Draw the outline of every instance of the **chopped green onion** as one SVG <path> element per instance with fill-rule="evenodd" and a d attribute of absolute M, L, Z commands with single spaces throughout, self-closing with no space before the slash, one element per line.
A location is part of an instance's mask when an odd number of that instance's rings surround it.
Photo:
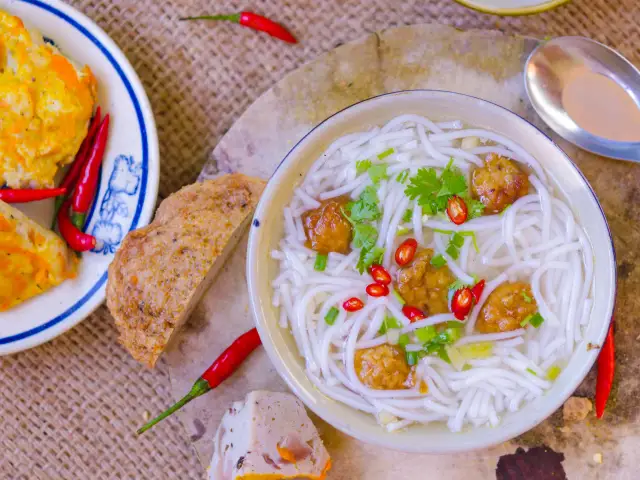
<path fill-rule="evenodd" d="M 452 363 L 450 358 L 444 346 L 440 345 L 437 351 L 438 356 L 444 361 L 447 363 L 451 364 Z"/>
<path fill-rule="evenodd" d="M 407 363 L 409 366 L 413 366 L 417 364 L 418 362 L 418 352 L 416 351 L 412 351 L 410 352 L 404 352 L 406 353 L 406 357 Z"/>
<path fill-rule="evenodd" d="M 402 324 L 394 317 L 390 316 L 386 316 L 383 321 L 380 327 L 379 332 L 380 335 L 384 334 L 390 329 L 398 329 L 402 328 Z"/>
<path fill-rule="evenodd" d="M 526 368 L 526 371 L 535 376 L 537 376 L 536 372 L 530 368 Z"/>
<path fill-rule="evenodd" d="M 372 163 L 370 160 L 366 159 L 365 160 L 361 160 L 356 162 L 356 171 L 358 175 L 359 175 L 365 172 L 371 167 Z"/>
<path fill-rule="evenodd" d="M 449 321 L 446 323 L 446 327 L 449 328 L 461 328 L 463 327 L 463 323 L 459 321 Z"/>
<path fill-rule="evenodd" d="M 423 358 L 426 356 L 427 356 L 427 352 L 423 350 L 421 350 L 417 352 L 418 354 L 418 358 L 422 359 Z"/>
<path fill-rule="evenodd" d="M 481 342 L 477 343 L 464 345 L 457 347 L 462 356 L 468 359 L 485 358 L 490 357 L 493 353 L 493 344 L 489 342 Z"/>
<path fill-rule="evenodd" d="M 411 221 L 413 213 L 411 209 L 406 209 L 402 218 L 403 223 L 407 223 Z"/>
<path fill-rule="evenodd" d="M 462 371 L 467 371 L 473 368 L 472 367 L 470 364 L 466 363 L 462 366 Z"/>
<path fill-rule="evenodd" d="M 530 322 L 530 321 L 533 316 L 534 315 L 528 315 L 524 320 L 520 322 L 520 326 L 523 327 L 527 326 Z"/>
<path fill-rule="evenodd" d="M 400 304 L 404 306 L 406 303 L 406 302 L 398 292 L 394 289 L 391 290 L 391 291 L 393 295 L 398 301 Z"/>
<path fill-rule="evenodd" d="M 427 327 L 422 327 L 415 330 L 414 332 L 417 338 L 420 343 L 424 344 L 433 340 L 437 336 L 437 332 L 434 326 L 425 326 Z"/>
<path fill-rule="evenodd" d="M 398 340 L 398 345 L 399 345 L 404 348 L 404 347 L 410 343 L 410 337 L 406 334 L 401 334 Z"/>
<path fill-rule="evenodd" d="M 323 272 L 326 268 L 328 256 L 325 254 L 317 254 L 315 261 L 314 268 L 317 271 Z"/>
<path fill-rule="evenodd" d="M 409 175 L 409 170 L 405 170 L 401 172 L 400 173 L 396 178 L 397 182 L 400 183 L 404 184 L 406 181 Z"/>
<path fill-rule="evenodd" d="M 547 372 L 547 377 L 548 379 L 553 381 L 554 380 L 559 376 L 561 372 L 561 368 L 559 366 L 553 365 L 555 366 L 550 367 Z"/>
<path fill-rule="evenodd" d="M 540 314 L 538 311 L 537 313 L 533 315 L 530 319 L 530 323 L 533 327 L 537 328 L 541 326 L 544 321 L 544 319 Z"/>
<path fill-rule="evenodd" d="M 393 154 L 396 151 L 392 148 L 390 148 L 378 154 L 378 158 L 381 160 Z"/>
<path fill-rule="evenodd" d="M 438 255 L 433 256 L 430 262 L 434 267 L 438 268 L 442 267 L 447 264 L 447 260 L 440 254 L 436 254 Z"/>
<path fill-rule="evenodd" d="M 377 184 L 383 179 L 389 178 L 387 172 L 388 165 L 385 163 L 381 164 L 378 164 L 370 166 L 367 171 L 368 171 L 369 176 L 374 184 Z"/>
<path fill-rule="evenodd" d="M 339 309 L 335 307 L 331 307 L 328 311 L 324 318 L 325 322 L 329 325 L 333 325 L 339 313 Z"/>
<path fill-rule="evenodd" d="M 533 301 L 533 299 L 523 290 L 521 293 L 523 298 L 526 303 L 532 303 Z"/>
<path fill-rule="evenodd" d="M 463 246 L 465 241 L 463 236 L 456 232 L 457 233 L 454 233 L 450 241 L 452 244 L 459 248 Z"/>
<path fill-rule="evenodd" d="M 403 226 L 399 226 L 397 229 L 397 235 L 402 236 L 407 234 L 411 230 L 408 228 Z"/>
<path fill-rule="evenodd" d="M 450 343 L 454 343 L 461 338 L 462 334 L 462 329 L 458 326 L 454 327 L 456 328 L 446 328 L 445 332 L 443 332 L 447 334 Z"/>
<path fill-rule="evenodd" d="M 458 259 L 459 255 L 459 251 L 457 247 L 453 244 L 449 244 L 445 251 L 450 257 L 454 260 Z"/>

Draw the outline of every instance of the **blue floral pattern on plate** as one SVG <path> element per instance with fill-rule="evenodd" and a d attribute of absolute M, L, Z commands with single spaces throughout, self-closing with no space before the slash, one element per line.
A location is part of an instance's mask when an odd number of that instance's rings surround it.
<path fill-rule="evenodd" d="M 109 178 L 107 189 L 101 202 L 99 212 L 99 219 L 93 227 L 92 234 L 97 240 L 97 245 L 92 251 L 106 255 L 115 253 L 123 238 L 124 232 L 128 231 L 130 207 L 135 207 L 135 196 L 138 191 L 142 170 L 141 164 L 134 161 L 133 156 L 119 155 L 114 162 L 114 167 Z"/>

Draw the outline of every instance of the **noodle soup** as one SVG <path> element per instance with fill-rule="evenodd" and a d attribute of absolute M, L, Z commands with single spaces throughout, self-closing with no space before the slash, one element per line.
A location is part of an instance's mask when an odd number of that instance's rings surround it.
<path fill-rule="evenodd" d="M 280 310 L 280 327 L 291 330 L 311 381 L 326 396 L 372 415 L 390 432 L 418 423 L 443 422 L 455 433 L 465 426 L 498 425 L 506 411 L 515 411 L 547 392 L 582 340 L 592 307 L 593 253 L 587 237 L 566 202 L 555 193 L 544 170 L 532 155 L 506 137 L 454 121 L 436 123 L 419 115 L 403 115 L 369 131 L 347 135 L 335 141 L 310 168 L 284 212 L 285 235 L 271 257 L 279 262 L 279 274 L 273 282 L 273 305 Z"/>

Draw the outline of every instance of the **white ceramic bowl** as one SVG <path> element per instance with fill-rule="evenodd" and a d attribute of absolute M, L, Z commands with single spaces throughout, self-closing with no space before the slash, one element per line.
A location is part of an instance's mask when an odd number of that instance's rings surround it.
<path fill-rule="evenodd" d="M 58 0 L 41 1 L 37 0 L 12 1 L 0 0 L 0 8 L 22 18 L 26 25 L 40 31 L 47 41 L 51 41 L 68 57 L 78 64 L 89 65 L 98 81 L 98 102 L 103 111 L 111 114 L 110 136 L 105 154 L 98 194 L 88 216 L 87 231 L 97 237 L 100 245 L 91 252 L 83 254 L 78 276 L 73 279 L 6 312 L 0 313 L 0 354 L 11 353 L 35 346 L 51 339 L 77 324 L 104 301 L 107 268 L 124 235 L 129 231 L 147 224 L 154 210 L 159 179 L 159 160 L 157 135 L 151 108 L 139 79 L 124 55 L 110 38 L 88 18 Z M 31 217 L 49 228 L 53 214 L 53 200 L 18 206 Z"/>
<path fill-rule="evenodd" d="M 561 406 L 585 377 L 595 360 L 599 350 L 586 348 L 587 343 L 599 344 L 603 341 L 613 312 L 616 278 L 614 249 L 607 223 L 594 192 L 571 160 L 544 134 L 522 118 L 499 106 L 473 97 L 443 91 L 406 91 L 379 96 L 351 106 L 324 121 L 303 138 L 289 153 L 271 179 L 257 208 L 249 239 L 247 271 L 251 308 L 266 351 L 281 376 L 310 409 L 330 424 L 347 434 L 366 442 L 408 452 L 440 453 L 465 451 L 487 447 L 510 439 L 534 427 Z M 283 208 L 290 202 L 295 188 L 312 164 L 333 141 L 343 135 L 383 124 L 392 118 L 405 113 L 423 114 L 437 121 L 459 120 L 500 133 L 519 143 L 542 164 L 561 193 L 567 197 L 594 247 L 595 289 L 592 316 L 583 341 L 551 389 L 543 396 L 514 413 L 505 415 L 498 427 L 467 428 L 459 433 L 451 433 L 444 423 L 412 427 L 405 431 L 389 433 L 379 426 L 373 417 L 330 399 L 317 390 L 306 376 L 303 362 L 290 332 L 278 326 L 278 313 L 271 303 L 272 293 L 271 282 L 277 274 L 279 264 L 270 258 L 270 251 L 277 248 L 283 234 Z"/>
<path fill-rule="evenodd" d="M 481 12 L 486 13 L 504 16 L 518 16 L 535 14 L 556 8 L 570 1 L 571 0 L 454 0 L 467 7 Z"/>

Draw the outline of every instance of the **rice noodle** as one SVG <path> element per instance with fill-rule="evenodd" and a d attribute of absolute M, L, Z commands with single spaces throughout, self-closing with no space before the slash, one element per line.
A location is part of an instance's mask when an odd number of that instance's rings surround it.
<path fill-rule="evenodd" d="M 377 417 L 390 432 L 418 423 L 445 422 L 454 433 L 466 426 L 498 425 L 506 411 L 516 411 L 545 393 L 554 383 L 546 379 L 547 370 L 555 364 L 563 368 L 581 340 L 589 323 L 593 302 L 593 253 L 588 238 L 565 201 L 560 198 L 537 160 L 513 141 L 491 131 L 465 127 L 461 121 L 435 122 L 414 114 L 396 117 L 382 127 L 347 135 L 333 142 L 311 167 L 284 210 L 284 233 L 280 244 L 271 251 L 271 259 L 279 264 L 279 271 L 271 283 L 273 289 L 272 304 L 279 309 L 278 325 L 291 330 L 312 383 L 326 396 Z M 355 365 L 356 352 L 389 344 L 416 353 L 425 350 L 415 331 L 431 326 L 442 332 L 455 317 L 449 313 L 435 314 L 411 323 L 402 312 L 402 305 L 394 294 L 374 299 L 364 293 L 372 277 L 356 269 L 361 251 L 355 247 L 348 254 L 329 253 L 324 271 L 315 271 L 316 252 L 305 246 L 306 234 L 302 220 L 303 212 L 320 207 L 322 201 L 347 194 L 355 201 L 369 186 L 376 188 L 381 216 L 371 223 L 377 231 L 376 246 L 384 249 L 382 263 L 395 279 L 398 269 L 392 259 L 396 248 L 408 235 L 416 239 L 420 248 L 431 248 L 445 258 L 449 271 L 463 283 L 472 284 L 480 277 L 486 280 L 484 291 L 465 321 L 462 337 L 452 347 L 459 350 L 479 348 L 479 344 L 492 345 L 488 357 L 464 359 L 468 367 L 460 371 L 437 356 L 427 354 L 416 363 L 414 382 L 393 390 L 375 389 L 361 380 Z M 421 167 L 442 170 L 452 158 L 465 176 L 493 153 L 526 165 L 532 189 L 501 214 L 489 214 L 455 225 L 444 216 L 427 215 L 417 199 L 409 199 L 398 177 L 416 174 Z M 537 329 L 529 325 L 509 331 L 485 334 L 477 330 L 478 319 L 490 296 L 502 283 L 515 280 L 529 283 L 543 323 Z M 368 172 L 359 172 L 356 163 L 367 158 L 375 165 L 386 164 L 387 177 L 374 184 Z M 447 251 L 452 232 L 468 232 L 455 260 Z M 365 308 L 348 314 L 341 306 L 350 297 L 360 297 Z M 325 320 L 332 309 L 339 310 L 330 322 Z M 471 137 L 482 139 L 483 145 L 474 140 L 459 141 Z M 386 317 L 396 318 L 397 323 L 386 323 Z M 392 149 L 382 160 L 377 155 Z"/>

